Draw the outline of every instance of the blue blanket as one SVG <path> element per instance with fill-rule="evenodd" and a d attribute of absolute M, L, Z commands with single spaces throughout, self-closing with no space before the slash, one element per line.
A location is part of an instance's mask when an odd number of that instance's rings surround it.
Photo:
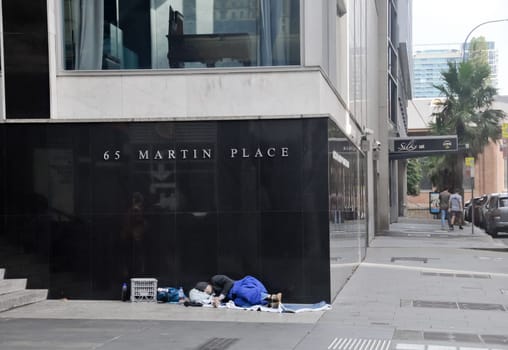
<path fill-rule="evenodd" d="M 228 298 L 234 301 L 235 305 L 242 307 L 249 307 L 255 305 L 266 305 L 267 301 L 263 299 L 263 295 L 267 295 L 267 291 L 265 287 L 260 281 L 255 278 L 251 276 L 247 276 L 239 280 L 234 282 L 233 286 L 228 294 Z"/>

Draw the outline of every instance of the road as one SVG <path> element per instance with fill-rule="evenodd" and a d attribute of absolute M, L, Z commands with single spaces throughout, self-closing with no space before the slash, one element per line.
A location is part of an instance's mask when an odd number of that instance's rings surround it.
<path fill-rule="evenodd" d="M 499 234 L 498 238 L 495 239 L 501 241 L 508 247 L 508 235 L 506 234 Z"/>

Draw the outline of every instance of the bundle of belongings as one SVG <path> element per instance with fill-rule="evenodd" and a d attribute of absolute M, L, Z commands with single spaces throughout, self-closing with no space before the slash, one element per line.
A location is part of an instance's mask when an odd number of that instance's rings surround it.
<path fill-rule="evenodd" d="M 219 304 L 214 303 L 219 295 L 209 294 L 205 290 L 209 284 L 206 282 L 199 282 L 189 293 L 189 300 L 185 301 L 184 306 L 196 306 L 213 307 L 259 311 L 282 313 L 293 313 L 313 311 L 319 311 L 331 309 L 330 305 L 323 301 L 315 304 L 282 304 L 282 297 L 281 293 L 271 295 L 266 293 L 266 289 L 255 279 L 249 276 L 234 283 L 230 293 L 228 293 L 228 298 L 221 300 Z"/>
<path fill-rule="evenodd" d="M 185 302 L 184 305 L 187 306 L 195 306 L 212 305 L 213 296 L 204 292 L 204 288 L 203 290 L 196 289 L 198 288 L 194 288 L 190 290 L 189 294 L 189 298 L 190 300 Z"/>
<path fill-rule="evenodd" d="M 182 287 L 178 288 L 170 287 L 160 287 L 158 288 L 157 289 L 157 293 L 156 298 L 158 302 L 167 303 L 177 303 L 182 302 L 185 298 L 184 292 Z"/>

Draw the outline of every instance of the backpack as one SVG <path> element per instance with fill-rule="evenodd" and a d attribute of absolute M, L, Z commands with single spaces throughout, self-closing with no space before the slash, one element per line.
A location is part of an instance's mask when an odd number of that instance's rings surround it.
<path fill-rule="evenodd" d="M 157 301 L 159 302 L 178 303 L 179 301 L 179 292 L 178 288 L 170 287 L 165 287 L 163 288 L 157 288 Z"/>
<path fill-rule="evenodd" d="M 456 208 L 460 209 L 460 202 L 459 198 L 455 197 L 452 197 L 451 200 L 451 209 L 458 209 Z"/>

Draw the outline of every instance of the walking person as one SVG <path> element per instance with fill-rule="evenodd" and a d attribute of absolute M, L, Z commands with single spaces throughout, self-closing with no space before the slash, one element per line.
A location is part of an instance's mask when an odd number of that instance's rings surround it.
<path fill-rule="evenodd" d="M 450 219 L 448 214 L 450 194 L 447 187 L 444 187 L 442 191 L 439 194 L 439 202 L 441 218 L 441 229 L 443 230 L 446 228 L 445 223 L 445 219 L 447 222 L 448 226 L 450 226 Z"/>
<path fill-rule="evenodd" d="M 450 220 L 450 230 L 454 230 L 454 223 L 457 222 L 459 226 L 459 229 L 463 230 L 462 224 L 461 217 L 463 209 L 463 204 L 462 197 L 458 192 L 457 190 L 454 190 L 450 197 L 449 202 L 449 208 L 451 217 Z"/>

